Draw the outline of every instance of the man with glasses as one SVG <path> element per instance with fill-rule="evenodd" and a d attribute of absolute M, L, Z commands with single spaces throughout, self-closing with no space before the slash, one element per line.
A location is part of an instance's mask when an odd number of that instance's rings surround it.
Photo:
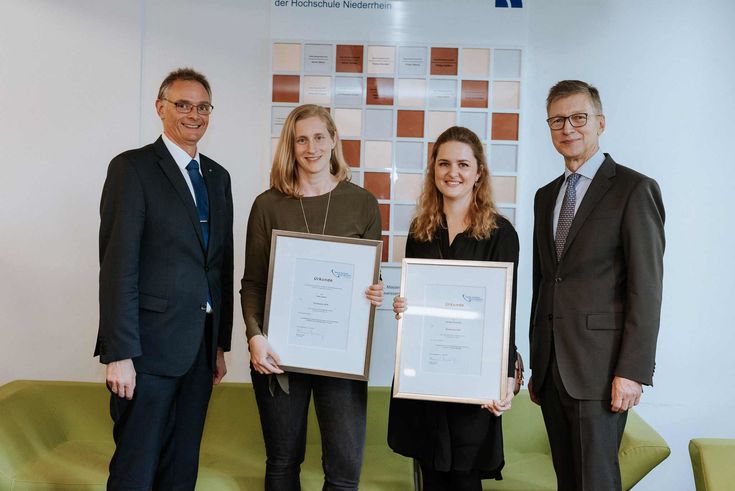
<path fill-rule="evenodd" d="M 548 125 L 554 147 L 564 157 L 565 173 L 537 191 L 534 206 L 535 219 L 533 249 L 533 289 L 530 335 L 532 377 L 528 386 L 532 399 L 541 405 L 560 490 L 621 490 L 621 480 L 617 454 L 629 409 L 639 403 L 643 385 L 652 385 L 662 292 L 665 212 L 659 187 L 654 180 L 615 162 L 610 155 L 600 151 L 599 138 L 606 126 L 598 90 L 582 81 L 564 80 L 552 87 L 547 98 Z"/>
<path fill-rule="evenodd" d="M 233 308 L 233 211 L 230 176 L 222 166 L 198 152 L 197 144 L 206 131 L 212 110 L 210 85 L 204 75 L 186 67 L 169 73 L 161 85 L 155 107 L 163 125 L 163 134 L 152 144 L 122 153 L 111 161 L 101 197 L 99 305 L 100 321 L 95 353 L 106 366 L 106 383 L 112 394 L 110 406 L 116 449 L 111 461 L 108 489 L 142 490 L 159 489 L 193 490 L 196 483 L 201 436 L 213 383 L 218 384 L 226 372 L 224 353 L 230 349 Z"/>

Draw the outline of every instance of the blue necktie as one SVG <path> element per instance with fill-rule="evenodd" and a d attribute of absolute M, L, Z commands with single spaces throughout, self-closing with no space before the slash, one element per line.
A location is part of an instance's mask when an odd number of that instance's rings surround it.
<path fill-rule="evenodd" d="M 192 160 L 186 167 L 193 186 L 201 229 L 204 241 L 205 250 L 208 248 L 209 230 L 209 207 L 207 190 L 203 179 L 199 171 L 199 166 L 196 160 Z"/>
<path fill-rule="evenodd" d="M 194 189 L 199 220 L 204 242 L 205 252 L 208 248 L 209 230 L 209 208 L 207 188 L 199 171 L 199 166 L 196 160 L 192 160 L 186 167 Z M 208 288 L 208 296 L 207 300 L 210 307 L 214 305 L 211 296 L 211 292 Z"/>
<path fill-rule="evenodd" d="M 563 252 L 568 234 L 575 214 L 576 198 L 576 185 L 581 175 L 574 173 L 567 176 L 567 187 L 560 211 L 556 230 L 555 243 L 557 257 L 557 261 L 559 261 Z"/>

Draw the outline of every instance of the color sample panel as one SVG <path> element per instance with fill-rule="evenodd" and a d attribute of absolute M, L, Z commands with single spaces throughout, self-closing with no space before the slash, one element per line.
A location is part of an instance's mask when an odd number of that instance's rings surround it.
<path fill-rule="evenodd" d="M 429 106 L 433 109 L 454 109 L 457 105 L 457 83 L 455 80 L 437 79 L 431 79 L 429 82 Z"/>
<path fill-rule="evenodd" d="M 363 73 L 363 45 L 336 45 L 336 71 L 342 73 Z"/>
<path fill-rule="evenodd" d="M 363 101 L 363 82 L 362 78 L 352 77 L 335 77 L 335 105 L 361 105 Z"/>
<path fill-rule="evenodd" d="M 521 50 L 516 50 L 499 49 L 495 50 L 494 63 L 494 78 L 520 78 L 521 70 Z"/>
<path fill-rule="evenodd" d="M 490 50 L 482 48 L 466 48 L 462 50 L 462 75 L 466 77 L 479 77 L 484 78 L 488 76 L 490 64 Z"/>
<path fill-rule="evenodd" d="M 368 138 L 391 138 L 393 135 L 393 110 L 367 109 L 365 111 L 365 123 L 364 136 Z"/>
<path fill-rule="evenodd" d="M 271 136 L 280 136 L 281 131 L 287 117 L 293 109 L 292 107 L 276 106 L 272 108 L 272 121 Z"/>
<path fill-rule="evenodd" d="M 390 204 L 378 204 L 381 217 L 381 223 L 383 231 L 390 231 Z"/>
<path fill-rule="evenodd" d="M 492 140 L 518 140 L 518 114 L 493 113 L 492 118 Z"/>
<path fill-rule="evenodd" d="M 423 175 L 414 173 L 398 173 L 395 185 L 395 200 L 415 203 L 420 194 L 421 188 L 423 181 Z"/>
<path fill-rule="evenodd" d="M 393 235 L 393 262 L 400 262 L 405 256 L 405 251 L 407 239 L 406 235 Z"/>
<path fill-rule="evenodd" d="M 411 220 L 415 214 L 416 209 L 416 205 L 393 205 L 394 218 L 393 225 L 394 230 L 408 232 L 410 227 Z"/>
<path fill-rule="evenodd" d="M 504 203 L 511 204 L 516 202 L 516 177 L 508 176 L 492 176 L 491 181 L 493 196 L 496 203 Z"/>
<path fill-rule="evenodd" d="M 338 132 L 341 137 L 350 136 L 361 136 L 362 132 L 362 109 L 351 109 L 337 108 L 334 112 L 334 117 Z"/>
<path fill-rule="evenodd" d="M 390 199 L 390 173 L 382 173 L 366 172 L 364 176 L 364 187 L 374 195 L 378 199 Z"/>
<path fill-rule="evenodd" d="M 487 112 L 460 112 L 459 125 L 467 128 L 473 131 L 481 140 L 485 140 L 487 137 L 487 129 L 489 120 Z"/>
<path fill-rule="evenodd" d="M 431 75 L 457 75 L 458 59 L 458 48 L 431 48 Z"/>
<path fill-rule="evenodd" d="M 273 81 L 272 102 L 276 102 L 299 103 L 299 93 L 300 77 L 297 75 L 273 75 Z"/>
<path fill-rule="evenodd" d="M 301 68 L 301 44 L 296 44 L 277 43 L 273 45 L 272 58 L 273 71 L 287 71 L 298 72 Z"/>
<path fill-rule="evenodd" d="M 423 107 L 425 103 L 426 91 L 426 79 L 398 79 L 398 106 L 411 107 Z"/>
<path fill-rule="evenodd" d="M 331 74 L 333 70 L 333 55 L 334 49 L 332 45 L 326 44 L 306 44 L 304 47 L 304 72 L 310 74 Z"/>
<path fill-rule="evenodd" d="M 423 168 L 423 146 L 421 142 L 403 141 L 398 141 L 396 144 L 396 155 L 395 159 L 396 167 L 400 169 L 415 169 L 419 170 Z"/>
<path fill-rule="evenodd" d="M 393 105 L 394 97 L 394 80 L 391 78 L 385 78 L 367 77 L 366 96 L 366 103 L 369 105 Z"/>
<path fill-rule="evenodd" d="M 490 157 L 490 167 L 491 171 L 506 172 L 517 172 L 517 153 L 518 149 L 517 145 L 492 144 L 491 146 Z"/>
<path fill-rule="evenodd" d="M 389 260 L 389 253 L 390 251 L 389 246 L 390 236 L 388 235 L 383 235 L 381 238 L 383 242 L 382 255 L 382 262 L 388 262 Z"/>
<path fill-rule="evenodd" d="M 428 115 L 428 122 L 427 137 L 433 140 L 435 140 L 443 131 L 456 124 L 456 114 L 453 112 L 443 112 L 431 111 Z"/>
<path fill-rule="evenodd" d="M 518 82 L 499 81 L 493 83 L 493 96 L 492 94 L 493 106 L 496 109 L 518 109 L 520 104 L 520 83 Z"/>
<path fill-rule="evenodd" d="M 399 55 L 398 56 L 398 71 L 401 76 L 425 76 L 427 65 L 427 47 L 400 47 L 398 51 Z"/>
<path fill-rule="evenodd" d="M 464 80 L 462 81 L 461 98 L 461 106 L 467 108 L 488 108 L 488 81 Z"/>
<path fill-rule="evenodd" d="M 503 216 L 509 220 L 514 226 L 515 227 L 516 226 L 516 222 L 515 218 L 516 214 L 515 212 L 515 208 L 502 207 L 498 207 L 498 212 Z"/>
<path fill-rule="evenodd" d="M 392 168 L 392 143 L 388 141 L 365 141 L 365 157 L 364 166 L 370 168 Z"/>
<path fill-rule="evenodd" d="M 343 155 L 347 163 L 352 167 L 360 167 L 361 163 L 360 156 L 361 140 L 341 140 Z"/>
<path fill-rule="evenodd" d="M 405 138 L 423 138 L 424 134 L 424 111 L 414 110 L 398 110 L 397 119 L 397 136 Z"/>
<path fill-rule="evenodd" d="M 304 97 L 303 102 L 306 103 L 317 104 L 325 106 L 331 104 L 332 86 L 332 78 L 327 76 L 305 76 L 303 89 Z"/>
<path fill-rule="evenodd" d="M 391 46 L 369 46 L 367 52 L 367 72 L 375 74 L 393 74 L 395 71 L 395 47 Z"/>

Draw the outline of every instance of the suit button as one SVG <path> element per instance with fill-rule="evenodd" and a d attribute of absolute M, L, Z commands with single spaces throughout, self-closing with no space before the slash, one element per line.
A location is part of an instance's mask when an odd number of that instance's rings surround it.
<path fill-rule="evenodd" d="M 209 271 L 209 267 L 207 266 L 205 266 L 205 272 L 208 272 Z"/>
<path fill-rule="evenodd" d="M 549 321 L 553 320 L 553 314 L 548 314 L 547 318 Z"/>
<path fill-rule="evenodd" d="M 200 305 L 200 310 L 207 312 L 206 311 L 206 305 L 207 304 L 203 303 L 201 304 Z"/>
<path fill-rule="evenodd" d="M 555 280 L 556 283 L 560 283 L 562 282 L 562 278 L 560 277 L 556 277 Z"/>

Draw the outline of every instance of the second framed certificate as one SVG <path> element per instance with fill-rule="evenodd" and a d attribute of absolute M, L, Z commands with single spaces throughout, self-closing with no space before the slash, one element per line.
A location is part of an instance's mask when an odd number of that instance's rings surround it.
<path fill-rule="evenodd" d="M 393 393 L 394 397 L 478 404 L 504 399 L 506 391 L 513 280 L 513 263 L 422 259 L 403 259 L 400 294 L 407 299 L 407 309 L 399 322 Z"/>
<path fill-rule="evenodd" d="M 379 281 L 379 268 L 382 249 L 382 241 L 329 236 L 277 230 L 272 231 L 268 286 L 263 330 L 281 360 L 280 366 L 285 370 L 361 380 L 368 380 L 374 308 L 364 295 L 364 289 Z"/>

